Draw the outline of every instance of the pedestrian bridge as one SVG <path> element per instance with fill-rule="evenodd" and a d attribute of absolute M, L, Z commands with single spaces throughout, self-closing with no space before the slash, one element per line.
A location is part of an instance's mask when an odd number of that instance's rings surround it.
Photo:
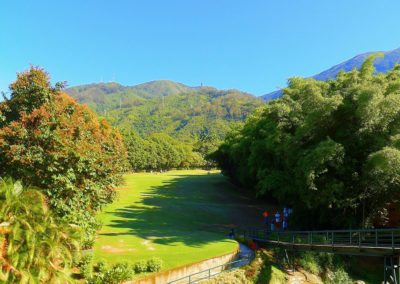
<path fill-rule="evenodd" d="M 267 245 L 277 246 L 292 250 L 311 250 L 323 252 L 338 253 L 353 255 L 384 256 L 396 256 L 400 255 L 400 229 L 374 229 L 352 230 L 333 230 L 311 231 L 271 231 L 264 229 L 253 229 L 242 230 L 237 229 L 235 233 Z"/>
<path fill-rule="evenodd" d="M 249 238 L 262 245 L 273 247 L 281 247 L 286 250 L 295 251 L 311 251 L 331 253 L 351 255 L 378 256 L 383 257 L 384 263 L 384 268 L 383 283 L 400 283 L 400 228 L 390 229 L 371 229 L 349 230 L 333 230 L 311 231 L 272 231 L 265 229 L 256 229 L 252 228 L 246 230 L 236 229 L 235 233 L 246 238 Z"/>

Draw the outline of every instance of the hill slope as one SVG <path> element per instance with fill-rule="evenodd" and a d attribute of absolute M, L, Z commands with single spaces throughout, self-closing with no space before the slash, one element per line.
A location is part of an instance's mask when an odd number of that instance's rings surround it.
<path fill-rule="evenodd" d="M 338 72 L 342 70 L 347 72 L 355 68 L 360 68 L 365 59 L 370 55 L 377 52 L 370 52 L 358 55 L 346 61 L 332 67 L 316 75 L 311 77 L 323 81 L 335 78 Z M 384 58 L 376 58 L 374 65 L 376 69 L 377 73 L 383 73 L 393 68 L 395 64 L 400 63 L 400 48 L 390 51 L 384 52 Z M 282 90 L 278 90 L 262 96 L 263 99 L 267 101 L 278 97 L 282 95 Z"/>
<path fill-rule="evenodd" d="M 73 87 L 66 90 L 68 94 L 75 98 L 78 102 L 87 104 L 99 114 L 105 117 L 115 126 L 125 129 L 133 129 L 141 135 L 146 136 L 156 132 L 163 132 L 184 141 L 197 140 L 203 133 L 213 133 L 222 139 L 228 129 L 241 122 L 258 107 L 264 104 L 262 100 L 249 94 L 234 90 L 220 90 L 210 87 L 191 87 L 171 81 L 154 81 L 134 86 L 123 86 L 117 83 L 102 83 L 85 85 Z"/>

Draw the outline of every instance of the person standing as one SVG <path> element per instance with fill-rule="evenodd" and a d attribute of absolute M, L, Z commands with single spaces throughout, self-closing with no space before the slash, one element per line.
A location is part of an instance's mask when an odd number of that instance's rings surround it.
<path fill-rule="evenodd" d="M 288 225 L 287 220 L 287 218 L 284 214 L 282 221 L 282 229 L 285 231 L 287 229 Z"/>
<path fill-rule="evenodd" d="M 279 224 L 281 220 L 280 219 L 281 216 L 278 210 L 275 214 L 275 220 L 276 228 L 279 229 Z"/>
<path fill-rule="evenodd" d="M 268 229 L 269 225 L 269 213 L 266 209 L 263 213 L 264 223 L 267 227 Z"/>

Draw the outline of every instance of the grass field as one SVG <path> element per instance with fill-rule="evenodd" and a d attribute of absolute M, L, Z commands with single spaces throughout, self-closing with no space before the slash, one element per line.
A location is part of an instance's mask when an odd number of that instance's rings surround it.
<path fill-rule="evenodd" d="M 104 259 L 111 263 L 122 261 L 134 262 L 156 256 L 163 260 L 165 269 L 195 262 L 234 251 L 237 247 L 237 243 L 227 238 L 230 226 L 235 225 L 262 225 L 261 214 L 264 208 L 245 196 L 240 196 L 227 179 L 218 173 L 209 174 L 205 171 L 174 171 L 160 174 L 148 173 L 129 174 L 125 178 L 125 185 L 118 189 L 119 195 L 116 201 L 104 209 L 99 218 L 103 226 L 95 245 L 94 253 L 95 259 Z"/>

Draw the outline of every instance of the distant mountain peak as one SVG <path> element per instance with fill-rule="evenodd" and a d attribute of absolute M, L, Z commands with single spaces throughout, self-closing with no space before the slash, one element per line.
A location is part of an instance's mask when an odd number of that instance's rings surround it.
<path fill-rule="evenodd" d="M 317 80 L 324 81 L 335 78 L 338 72 L 342 70 L 346 72 L 350 71 L 355 68 L 359 69 L 367 57 L 372 54 L 380 52 L 384 54 L 384 58 L 375 58 L 374 65 L 377 73 L 384 73 L 393 68 L 395 65 L 400 63 L 400 48 L 388 51 L 380 51 L 368 52 L 357 55 L 350 59 L 334 66 L 320 73 L 311 77 Z M 280 97 L 283 93 L 282 89 L 262 96 L 263 99 L 267 101 L 273 99 Z"/>

